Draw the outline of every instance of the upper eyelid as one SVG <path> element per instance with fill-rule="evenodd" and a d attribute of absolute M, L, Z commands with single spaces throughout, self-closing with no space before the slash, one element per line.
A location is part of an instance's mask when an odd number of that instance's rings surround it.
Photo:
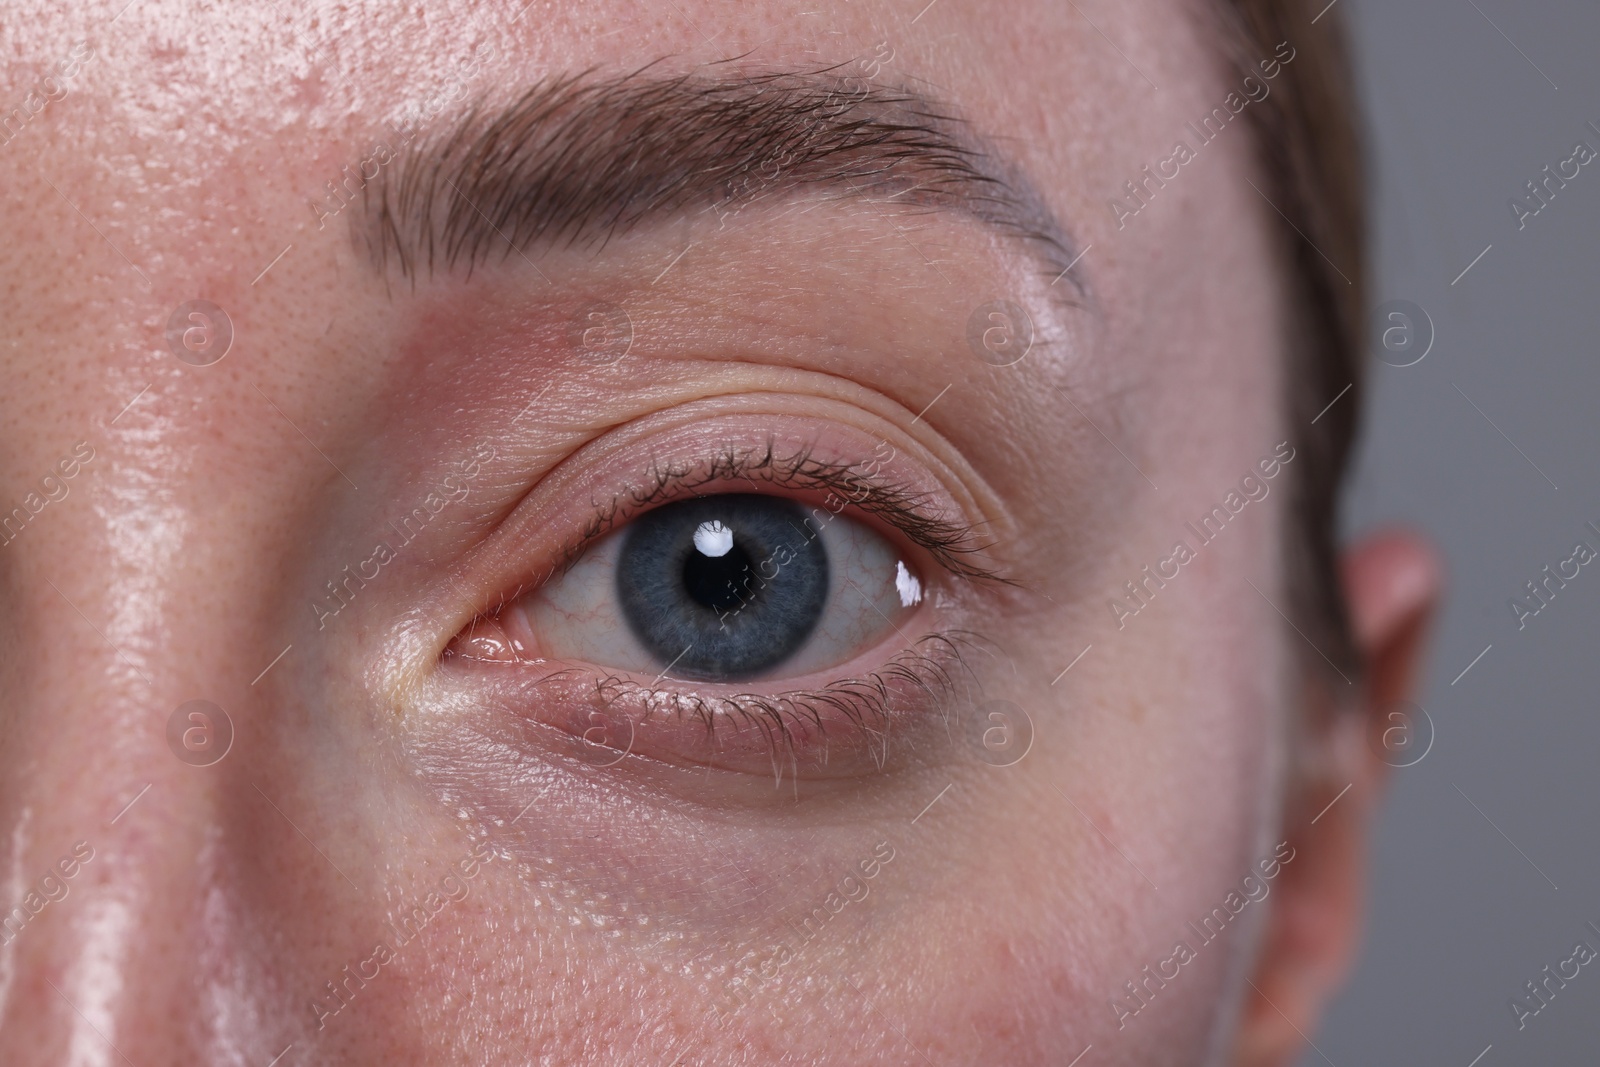
<path fill-rule="evenodd" d="M 975 526 L 932 513 L 923 497 L 900 484 L 882 479 L 879 470 L 866 471 L 868 460 L 847 463 L 817 460 L 808 447 L 785 457 L 778 454 L 770 438 L 764 449 L 739 450 L 731 447 L 705 461 L 674 468 L 652 464 L 648 486 L 630 486 L 605 504 L 596 504 L 597 514 L 582 533 L 564 548 L 551 575 L 562 573 L 576 563 L 590 544 L 652 505 L 666 502 L 710 484 L 742 479 L 755 485 L 758 476 L 769 485 L 834 493 L 867 491 L 858 498 L 844 500 L 888 523 L 929 554 L 941 566 L 959 578 L 1012 583 L 977 558 L 987 545 L 979 540 Z"/>

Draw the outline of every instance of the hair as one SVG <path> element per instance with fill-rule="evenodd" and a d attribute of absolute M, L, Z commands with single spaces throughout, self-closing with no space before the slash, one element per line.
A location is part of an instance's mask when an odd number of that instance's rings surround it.
<path fill-rule="evenodd" d="M 1297 50 L 1295 62 L 1285 65 L 1271 95 L 1246 110 L 1265 191 L 1287 221 L 1280 244 L 1290 327 L 1285 344 L 1288 432 L 1298 454 L 1291 478 L 1286 573 L 1292 612 L 1318 650 L 1341 672 L 1358 673 L 1363 665 L 1349 625 L 1338 567 L 1339 499 L 1359 421 L 1364 380 L 1365 224 L 1364 152 L 1359 131 L 1348 46 L 1340 13 L 1326 8 L 1313 18 L 1307 5 L 1293 0 L 1222 0 L 1217 6 L 1222 52 L 1231 69 L 1255 74 L 1257 62 L 1286 40 Z M 1325 667 L 1320 657 L 1311 656 L 1313 669 Z"/>

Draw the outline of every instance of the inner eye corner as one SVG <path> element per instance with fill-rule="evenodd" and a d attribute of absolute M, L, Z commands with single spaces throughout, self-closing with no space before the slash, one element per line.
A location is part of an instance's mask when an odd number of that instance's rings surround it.
<path fill-rule="evenodd" d="M 455 632 L 439 653 L 440 662 L 455 660 L 498 662 L 523 662 L 522 650 L 506 634 L 501 617 L 514 601 L 507 596 L 479 611 Z"/>

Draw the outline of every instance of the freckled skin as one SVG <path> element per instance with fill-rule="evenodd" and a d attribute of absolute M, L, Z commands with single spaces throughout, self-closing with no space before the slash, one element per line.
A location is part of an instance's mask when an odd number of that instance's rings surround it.
<path fill-rule="evenodd" d="M 3 29 L 0 117 L 75 54 L 76 72 L 0 146 L 1 287 L 0 504 L 9 512 L 83 443 L 94 455 L 0 550 L 0 908 L 11 908 L 81 840 L 95 851 L 67 891 L 0 945 L 0 1043 L 6 1064 L 401 1064 L 1066 1063 L 1087 1045 L 1106 1063 L 1283 1062 L 1295 1047 L 1261 1036 L 1244 977 L 1275 989 L 1267 905 L 1255 905 L 1122 1028 L 1111 1001 L 1280 841 L 1282 723 L 1300 700 L 1279 617 L 1244 581 L 1279 596 L 1280 491 L 1252 507 L 1121 630 L 1105 604 L 1280 442 L 1278 274 L 1240 131 L 1208 150 L 1121 232 L 1106 201 L 1228 89 L 1186 3 L 1095 4 L 1095 22 L 1162 85 L 1156 94 L 1068 4 L 892 4 L 726 5 L 348 4 L 311 15 L 295 5 L 119 1 L 73 8 L 24 2 Z M 695 426 L 790 421 L 896 444 L 899 470 L 993 533 L 992 559 L 1016 587 L 982 586 L 926 572 L 924 613 L 983 635 L 970 670 L 983 695 L 1025 708 L 1034 737 L 1023 761 L 998 767 L 954 741 L 852 781 L 798 783 L 724 772 L 585 765 L 442 650 L 478 610 L 554 559 L 553 537 L 691 408 Z M 808 70 L 883 55 L 874 78 L 929 87 L 1028 174 L 1083 247 L 1092 308 L 1065 308 L 1032 261 L 970 221 L 847 202 L 745 205 L 734 217 L 651 225 L 595 251 L 561 250 L 412 285 L 375 269 L 354 238 L 357 207 L 328 211 L 325 185 L 371 158 L 390 118 L 420 106 L 445 123 L 475 99 L 502 103 L 541 77 L 650 64 Z M 482 442 L 495 458 L 329 620 L 312 609 Z M 546 343 L 591 292 L 628 286 L 634 348 L 601 371 Z M 1042 340 L 1035 358 L 1008 369 L 978 361 L 965 343 L 968 312 L 1000 294 L 1030 307 Z M 235 336 L 222 361 L 197 367 L 176 358 L 165 334 L 173 308 L 198 298 L 224 308 Z M 220 763 L 194 767 L 168 745 L 172 709 L 201 698 L 226 709 L 235 737 Z M 573 455 L 616 431 L 637 436 L 586 468 L 576 480 Z M 1310 1030 L 1323 989 L 1283 1003 Z M 1295 957 L 1340 958 L 1346 936 Z M 1311 896 L 1310 914 L 1354 910 Z M 1284 875 L 1270 906 L 1298 892 Z"/>

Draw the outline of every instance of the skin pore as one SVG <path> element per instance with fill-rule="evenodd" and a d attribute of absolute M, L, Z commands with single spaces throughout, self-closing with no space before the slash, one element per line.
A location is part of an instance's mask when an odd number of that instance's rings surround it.
<path fill-rule="evenodd" d="M 1366 676 L 1331 679 L 1286 619 L 1281 540 L 1292 460 L 1208 542 L 1187 532 L 1285 442 L 1279 222 L 1255 189 L 1247 131 L 1228 130 L 1124 226 L 1106 203 L 1231 90 L 1200 3 L 819 6 L 439 3 L 308 8 L 120 0 L 70 11 L 30 2 L 7 27 L 6 90 L 28 115 L 0 149 L 8 240 L 0 250 L 6 336 L 0 492 L 12 508 L 85 441 L 95 457 L 1 549 L 0 909 L 10 911 L 84 841 L 94 854 L 0 949 L 0 1030 L 8 1064 L 937 1063 L 1094 1064 L 1290 1063 L 1357 944 L 1363 838 L 1379 783 L 1363 720 L 1407 692 L 1437 580 L 1426 548 L 1394 535 L 1351 551 L 1344 574 Z M 581 624 L 605 641 L 604 585 L 563 615 L 538 606 L 648 507 L 711 493 L 771 494 L 822 511 L 919 581 L 915 602 L 862 599 L 856 643 L 761 677 L 709 681 L 563 655 Z M 166 332 L 174 308 L 200 298 L 227 312 L 232 348 L 206 367 L 178 358 Z M 197 698 L 222 707 L 234 729 L 226 756 L 198 767 L 168 741 L 173 710 Z M 1195 552 L 1132 619 L 1107 607 L 1185 539 Z M 1014 364 L 983 345 L 997 301 L 1025 309 L 1033 342 Z M 627 120 L 647 99 L 694 132 L 645 147 Z M 743 185 L 706 180 L 706 168 L 746 142 L 760 145 Z M 567 122 L 542 168 L 494 154 Z M 1269 894 L 1235 911 L 1226 901 L 1276 856 Z M 608 86 L 629 108 L 583 112 L 583 86 Z M 528 93 L 561 84 L 580 92 L 529 118 Z M 789 105 L 788 137 L 761 137 L 770 99 Z M 644 174 L 659 181 L 625 205 L 601 197 Z M 1183 940 L 1194 956 L 1129 997 Z M 1228 928 L 1205 942 L 1189 927 L 1221 906 Z"/>

